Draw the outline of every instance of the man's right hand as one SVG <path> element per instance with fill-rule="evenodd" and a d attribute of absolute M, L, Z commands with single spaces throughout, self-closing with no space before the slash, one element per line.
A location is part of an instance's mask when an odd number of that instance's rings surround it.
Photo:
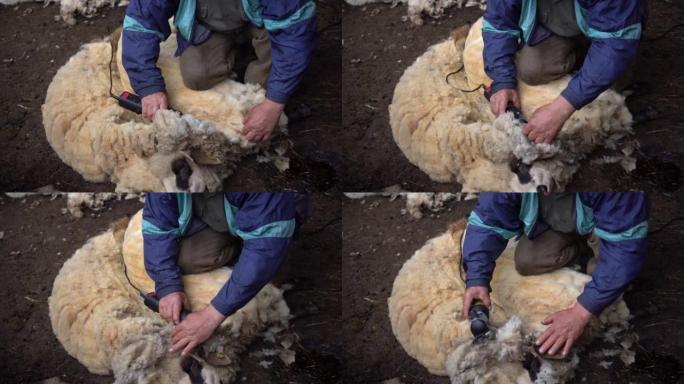
<path fill-rule="evenodd" d="M 162 319 L 167 322 L 172 322 L 177 325 L 180 321 L 180 313 L 183 308 L 189 308 L 189 302 L 184 292 L 173 292 L 163 297 L 159 303 L 159 314 Z"/>
<path fill-rule="evenodd" d="M 493 114 L 498 117 L 500 114 L 505 113 L 507 107 L 509 102 L 512 102 L 516 108 L 520 109 L 521 107 L 519 96 L 516 89 L 502 89 L 494 93 L 490 98 L 490 107 Z"/>
<path fill-rule="evenodd" d="M 464 296 L 463 307 L 463 315 L 464 319 L 468 319 L 469 315 L 469 311 L 472 303 L 475 299 L 479 299 L 483 301 L 484 305 L 491 310 L 491 301 L 489 295 L 489 290 L 487 287 L 479 286 L 474 286 L 466 289 Z"/>
<path fill-rule="evenodd" d="M 167 96 L 165 92 L 158 92 L 145 96 L 141 99 L 142 105 L 142 113 L 144 117 L 151 119 L 158 110 L 168 108 L 168 103 Z"/>

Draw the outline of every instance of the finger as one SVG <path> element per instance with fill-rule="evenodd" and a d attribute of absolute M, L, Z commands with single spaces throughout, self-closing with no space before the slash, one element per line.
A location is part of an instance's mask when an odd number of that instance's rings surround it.
<path fill-rule="evenodd" d="M 516 91 L 513 95 L 512 100 L 514 105 L 519 109 L 521 108 L 521 105 L 519 96 L 517 92 Z"/>
<path fill-rule="evenodd" d="M 483 302 L 488 309 L 491 309 L 491 302 L 490 298 L 488 294 L 484 294 L 479 298 L 481 298 Z"/>
<path fill-rule="evenodd" d="M 535 343 L 538 346 L 542 345 L 552 334 L 553 332 L 551 328 L 547 328 L 537 339 Z"/>
<path fill-rule="evenodd" d="M 468 293 L 466 293 L 465 297 L 464 295 L 463 312 L 463 317 L 464 319 L 468 319 L 469 315 L 469 312 L 471 304 L 472 298 L 470 294 Z"/>
<path fill-rule="evenodd" d="M 525 124 L 522 129 L 523 134 L 527 136 L 532 129 L 532 125 L 528 124 Z"/>
<path fill-rule="evenodd" d="M 544 137 L 540 136 L 536 138 L 535 141 L 536 144 L 540 144 L 544 143 L 546 139 Z"/>
<path fill-rule="evenodd" d="M 548 353 L 551 355 L 555 355 L 558 351 L 560 351 L 567 341 L 567 337 L 561 336 L 556 341 L 550 349 Z"/>
<path fill-rule="evenodd" d="M 172 310 L 171 308 L 172 313 L 171 313 L 174 324 L 178 324 L 179 323 L 180 303 L 176 302 L 175 301 L 172 305 Z"/>
<path fill-rule="evenodd" d="M 575 339 L 573 338 L 568 338 L 563 349 L 563 355 L 566 356 L 570 353 L 571 349 L 574 344 Z"/>
<path fill-rule="evenodd" d="M 554 344 L 557 340 L 559 336 L 555 333 L 553 333 L 542 345 L 538 350 L 542 353 L 546 353 Z"/>
<path fill-rule="evenodd" d="M 181 354 L 181 356 L 184 356 L 192 352 L 192 350 L 196 347 L 198 343 L 195 341 L 190 341 L 184 349 Z"/>
<path fill-rule="evenodd" d="M 176 335 L 180 334 L 183 329 L 183 326 L 181 325 L 174 327 L 171 332 L 172 340 Z"/>
<path fill-rule="evenodd" d="M 553 323 L 554 319 L 554 314 L 551 314 L 549 315 L 541 321 L 541 324 L 545 325 L 549 325 L 549 324 Z"/>
<path fill-rule="evenodd" d="M 552 138 L 549 136 L 542 142 L 546 144 L 551 144 L 553 142 L 553 138 Z"/>
<path fill-rule="evenodd" d="M 159 108 L 162 109 L 167 109 L 168 107 L 168 101 L 165 97 L 160 101 L 159 106 Z"/>
<path fill-rule="evenodd" d="M 142 108 L 142 113 L 144 117 L 149 117 L 149 105 L 145 103 L 143 103 Z"/>
<path fill-rule="evenodd" d="M 171 346 L 171 351 L 181 351 L 187 344 L 191 342 L 190 338 L 188 337 L 184 337 L 173 343 L 172 348 Z"/>

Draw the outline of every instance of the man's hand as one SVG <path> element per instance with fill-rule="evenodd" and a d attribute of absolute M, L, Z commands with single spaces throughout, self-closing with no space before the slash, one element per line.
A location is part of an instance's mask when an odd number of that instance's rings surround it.
<path fill-rule="evenodd" d="M 284 105 L 267 99 L 265 100 L 251 109 L 244 118 L 244 127 L 243 132 L 248 140 L 254 142 L 264 142 L 268 140 L 278 122 L 280 115 L 284 109 Z"/>
<path fill-rule="evenodd" d="M 201 311 L 189 314 L 186 319 L 176 326 L 172 332 L 172 343 L 171 352 L 182 351 L 180 355 L 184 356 L 191 352 L 196 347 L 211 337 L 212 334 L 226 317 L 220 313 L 210 304 Z"/>
<path fill-rule="evenodd" d="M 145 96 L 141 99 L 142 107 L 142 113 L 144 117 L 149 118 L 153 118 L 154 114 L 159 110 L 168 108 L 168 102 L 167 97 L 165 92 L 158 92 Z"/>
<path fill-rule="evenodd" d="M 550 144 L 556 137 L 565 122 L 575 111 L 574 107 L 563 97 L 559 96 L 554 101 L 539 108 L 533 113 L 528 122 L 523 128 L 523 133 L 527 136 L 529 140 L 539 144 L 543 143 Z"/>
<path fill-rule="evenodd" d="M 180 313 L 182 308 L 189 309 L 189 302 L 184 292 L 173 292 L 163 297 L 159 303 L 159 312 L 160 316 L 164 321 L 176 324 L 180 323 Z"/>
<path fill-rule="evenodd" d="M 581 335 L 585 327 L 593 315 L 577 302 L 573 307 L 551 314 L 542 321 L 542 324 L 549 326 L 537 339 L 535 344 L 538 346 L 539 352 L 553 355 L 562 350 L 562 355 L 565 356 L 569 353 L 574 343 Z"/>
<path fill-rule="evenodd" d="M 507 107 L 509 102 L 512 102 L 516 108 L 520 109 L 521 107 L 519 96 L 516 89 L 502 89 L 494 93 L 490 98 L 490 107 L 493 114 L 498 117 L 500 114 L 505 113 Z"/>
<path fill-rule="evenodd" d="M 464 295 L 463 308 L 463 318 L 468 319 L 470 307 L 474 299 L 478 299 L 482 300 L 484 304 L 487 308 L 491 310 L 491 301 L 489 295 L 489 291 L 487 287 L 477 286 L 467 288 Z"/>

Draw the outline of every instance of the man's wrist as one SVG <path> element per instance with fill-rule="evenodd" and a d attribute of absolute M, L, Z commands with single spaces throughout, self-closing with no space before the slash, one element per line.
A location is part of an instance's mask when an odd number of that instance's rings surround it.
<path fill-rule="evenodd" d="M 263 103 L 274 109 L 279 109 L 281 112 L 284 108 L 284 104 L 277 101 L 272 100 L 266 97 Z"/>
<path fill-rule="evenodd" d="M 210 304 L 202 310 L 204 316 L 206 316 L 209 321 L 216 327 L 222 323 L 223 321 L 227 316 L 226 316 L 221 313 L 211 304 Z"/>
<path fill-rule="evenodd" d="M 585 323 L 589 322 L 589 321 L 593 315 L 592 314 L 592 313 L 585 308 L 578 302 L 576 302 L 572 309 Z"/>
<path fill-rule="evenodd" d="M 554 101 L 553 103 L 560 113 L 567 118 L 568 117 L 572 115 L 576 110 L 574 106 L 562 95 L 559 95 Z"/>

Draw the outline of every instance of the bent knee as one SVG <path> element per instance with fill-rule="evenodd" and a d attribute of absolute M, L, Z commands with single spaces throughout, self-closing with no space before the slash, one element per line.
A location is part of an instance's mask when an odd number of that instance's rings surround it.
<path fill-rule="evenodd" d="M 198 91 L 207 90 L 213 86 L 211 79 L 207 76 L 207 72 L 198 68 L 202 66 L 196 66 L 192 69 L 189 69 L 181 72 L 183 82 L 186 87 L 192 90 Z"/>

